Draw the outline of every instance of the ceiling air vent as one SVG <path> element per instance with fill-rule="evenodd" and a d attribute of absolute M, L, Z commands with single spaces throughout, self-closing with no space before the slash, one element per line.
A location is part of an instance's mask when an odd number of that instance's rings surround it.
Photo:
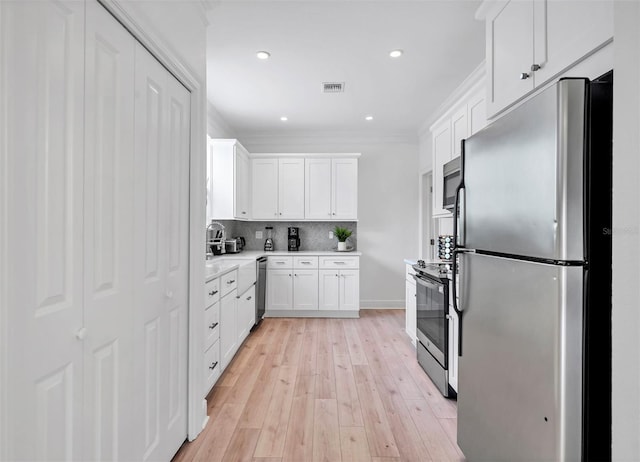
<path fill-rule="evenodd" d="M 322 87 L 322 92 L 325 93 L 337 93 L 344 92 L 344 88 L 345 84 L 344 82 L 323 82 Z"/>

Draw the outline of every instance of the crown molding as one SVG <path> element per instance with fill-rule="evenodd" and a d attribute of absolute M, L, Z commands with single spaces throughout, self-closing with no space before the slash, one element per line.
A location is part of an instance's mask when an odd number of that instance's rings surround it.
<path fill-rule="evenodd" d="M 417 135 L 421 137 L 430 132 L 432 125 L 448 113 L 455 108 L 456 103 L 466 97 L 471 93 L 477 91 L 485 83 L 486 71 L 486 62 L 483 60 L 465 79 L 439 106 L 434 112 L 420 127 Z"/>

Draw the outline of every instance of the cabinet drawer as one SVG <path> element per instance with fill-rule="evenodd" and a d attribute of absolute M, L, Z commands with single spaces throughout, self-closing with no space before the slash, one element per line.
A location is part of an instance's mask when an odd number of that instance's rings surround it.
<path fill-rule="evenodd" d="M 325 269 L 359 269 L 359 257 L 346 257 L 342 258 L 330 257 L 319 257 L 320 268 Z"/>
<path fill-rule="evenodd" d="M 207 395 L 218 378 L 219 378 L 221 369 L 220 360 L 220 344 L 218 340 L 205 352 L 203 368 L 204 380 L 204 385 L 205 395 Z"/>
<path fill-rule="evenodd" d="M 268 269 L 288 269 L 293 268 L 293 257 L 268 257 L 267 266 Z"/>
<path fill-rule="evenodd" d="M 219 339 L 219 318 L 219 310 L 220 304 L 216 303 L 208 308 L 205 312 L 204 339 L 204 350 L 207 350 L 214 343 Z"/>
<path fill-rule="evenodd" d="M 221 292 L 221 297 L 227 294 L 233 290 L 237 287 L 237 270 L 235 270 L 221 276 L 220 280 Z"/>
<path fill-rule="evenodd" d="M 218 301 L 220 297 L 220 280 L 221 279 L 217 278 L 210 281 L 205 284 L 205 308 L 210 306 L 214 303 Z"/>
<path fill-rule="evenodd" d="M 298 269 L 313 269 L 318 268 L 318 264 L 319 260 L 318 257 L 293 257 L 293 268 Z"/>

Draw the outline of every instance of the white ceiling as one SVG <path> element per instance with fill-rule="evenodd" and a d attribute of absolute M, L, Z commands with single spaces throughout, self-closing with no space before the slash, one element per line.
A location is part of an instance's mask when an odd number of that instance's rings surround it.
<path fill-rule="evenodd" d="M 303 1 L 219 1 L 209 12 L 207 64 L 208 99 L 239 136 L 264 134 L 283 135 L 314 132 L 355 132 L 379 135 L 416 132 L 446 98 L 484 59 L 484 23 L 473 19 L 480 0 L 371 1 L 345 0 Z M 326 81 L 345 82 L 345 93 L 321 94 L 321 83 Z M 271 52 L 271 59 L 259 61 L 254 54 L 260 50 Z M 396 59 L 389 58 L 389 50 L 404 49 L 404 55 Z M 365 115 L 373 115 L 374 121 L 366 122 Z M 280 116 L 288 116 L 288 122 L 280 122 Z"/>

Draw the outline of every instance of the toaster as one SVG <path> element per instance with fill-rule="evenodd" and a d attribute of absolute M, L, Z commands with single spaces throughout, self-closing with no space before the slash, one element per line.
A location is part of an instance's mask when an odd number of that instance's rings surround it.
<path fill-rule="evenodd" d="M 242 251 L 244 246 L 244 238 L 240 237 L 236 237 L 236 238 L 225 240 L 225 252 L 228 253 L 238 253 Z"/>

